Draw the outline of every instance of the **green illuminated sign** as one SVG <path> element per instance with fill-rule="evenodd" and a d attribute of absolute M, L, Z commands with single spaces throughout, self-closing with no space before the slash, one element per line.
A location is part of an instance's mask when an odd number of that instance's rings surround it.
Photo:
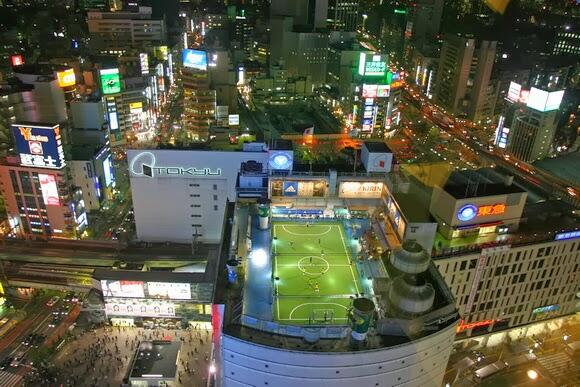
<path fill-rule="evenodd" d="M 372 55 L 372 57 L 367 58 L 367 54 L 361 52 L 359 59 L 359 67 L 358 69 L 359 75 L 366 76 L 384 76 L 386 72 L 387 66 L 386 57 L 379 55 Z"/>
<path fill-rule="evenodd" d="M 402 9 L 395 9 L 394 12 L 396 14 L 405 14 L 407 13 L 406 10 Z"/>
<path fill-rule="evenodd" d="M 105 69 L 100 71 L 101 85 L 102 90 L 104 95 L 119 93 L 121 90 L 121 85 L 119 71 L 116 67 L 115 69 Z"/>

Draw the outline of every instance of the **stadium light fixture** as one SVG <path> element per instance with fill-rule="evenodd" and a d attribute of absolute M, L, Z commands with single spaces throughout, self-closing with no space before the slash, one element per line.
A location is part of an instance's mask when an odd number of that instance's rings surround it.
<path fill-rule="evenodd" d="M 253 251 L 251 255 L 251 257 L 252 263 L 258 267 L 262 267 L 266 266 L 268 260 L 268 256 L 267 252 L 263 249 L 258 249 L 254 251 Z"/>

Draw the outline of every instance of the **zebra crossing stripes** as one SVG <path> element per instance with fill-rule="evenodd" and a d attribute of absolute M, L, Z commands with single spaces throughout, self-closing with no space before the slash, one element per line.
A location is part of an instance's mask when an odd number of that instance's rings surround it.
<path fill-rule="evenodd" d="M 0 387 L 14 387 L 19 386 L 22 378 L 22 376 L 10 372 L 2 371 L 0 369 Z"/>

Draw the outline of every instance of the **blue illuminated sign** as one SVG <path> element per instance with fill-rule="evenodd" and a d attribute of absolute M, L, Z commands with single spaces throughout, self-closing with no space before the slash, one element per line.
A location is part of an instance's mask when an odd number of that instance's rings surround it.
<path fill-rule="evenodd" d="M 469 204 L 462 206 L 459 210 L 457 214 L 457 218 L 461 221 L 466 222 L 464 221 L 469 221 L 473 219 L 477 216 L 478 212 L 478 207 L 472 204 Z"/>
<path fill-rule="evenodd" d="M 283 188 L 283 195 L 286 196 L 297 196 L 298 192 L 298 182 L 294 181 L 284 181 Z"/>
<path fill-rule="evenodd" d="M 561 240 L 566 240 L 578 238 L 580 237 L 580 230 L 578 230 L 574 231 L 564 232 L 556 234 L 555 239 L 556 241 Z"/>
<path fill-rule="evenodd" d="M 532 313 L 534 314 L 551 312 L 556 311 L 557 311 L 560 309 L 560 305 L 558 304 L 555 304 L 551 305 L 540 307 L 533 309 Z"/>
<path fill-rule="evenodd" d="M 289 151 L 274 151 L 270 153 L 269 160 L 269 165 L 270 169 L 277 170 L 288 170 L 292 169 L 293 161 L 293 153 Z"/>
<path fill-rule="evenodd" d="M 201 70 L 207 70 L 207 57 L 206 52 L 197 50 L 187 49 L 182 50 L 182 62 L 184 67 L 194 68 Z"/>
<path fill-rule="evenodd" d="M 12 124 L 12 130 L 14 135 L 16 150 L 20 157 L 20 161 L 21 165 L 26 166 L 55 169 L 62 169 L 65 165 L 65 161 L 59 125 L 49 126 L 44 126 L 20 124 Z"/>

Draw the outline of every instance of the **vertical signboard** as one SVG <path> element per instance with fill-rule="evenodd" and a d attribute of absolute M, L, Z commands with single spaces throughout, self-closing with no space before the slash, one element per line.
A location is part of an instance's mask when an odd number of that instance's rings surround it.
<path fill-rule="evenodd" d="M 121 84 L 119 72 L 118 68 L 114 68 L 112 69 L 106 69 L 100 70 L 101 86 L 103 94 L 107 95 L 108 94 L 113 94 L 121 92 Z"/>
<path fill-rule="evenodd" d="M 58 124 L 53 126 L 26 125 L 22 124 L 12 124 L 12 130 L 14 135 L 16 150 L 20 157 L 20 161 L 21 165 L 45 168 L 58 169 L 65 167 L 64 151 L 60 134 L 60 128 Z"/>

